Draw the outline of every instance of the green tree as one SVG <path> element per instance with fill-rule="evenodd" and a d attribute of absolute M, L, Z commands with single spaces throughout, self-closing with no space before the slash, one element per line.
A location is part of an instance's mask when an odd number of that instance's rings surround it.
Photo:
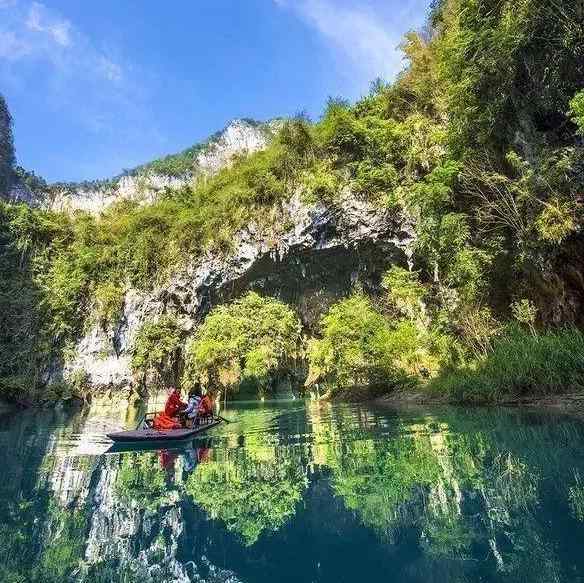
<path fill-rule="evenodd" d="M 253 291 L 230 304 L 216 307 L 206 318 L 186 347 L 185 362 L 185 378 L 188 383 L 199 377 L 223 388 L 235 388 L 242 380 L 255 384 L 260 391 L 266 391 L 278 375 L 288 370 L 298 348 L 300 340 L 300 323 L 298 317 L 290 307 L 279 301 L 268 297 L 263 298 Z"/>
<path fill-rule="evenodd" d="M 144 379 L 148 374 L 153 373 L 157 381 L 162 384 L 174 383 L 179 379 L 178 371 L 179 359 L 183 333 L 175 317 L 168 315 L 164 315 L 156 320 L 147 322 L 141 327 L 136 336 L 132 353 L 132 367 L 135 372 L 141 374 Z"/>
<path fill-rule="evenodd" d="M 426 288 L 419 282 L 419 274 L 396 266 L 387 271 L 383 278 L 383 286 L 388 292 L 389 300 L 396 308 L 401 313 L 407 316 L 414 321 L 424 320 L 426 308 L 424 302 L 427 292 Z"/>
<path fill-rule="evenodd" d="M 8 188 L 12 182 L 15 162 L 15 157 L 12 126 L 12 118 L 5 99 L 0 93 L 0 194 L 4 193 Z"/>
<path fill-rule="evenodd" d="M 322 338 L 311 341 L 308 353 L 309 366 L 308 385 L 323 379 L 337 390 L 355 385 L 363 385 L 371 383 L 381 383 L 392 387 L 398 379 L 403 380 L 403 372 L 396 367 L 398 351 L 415 340 L 415 331 L 412 336 L 403 328 L 393 329 L 389 322 L 373 305 L 370 299 L 358 293 L 332 306 L 321 322 Z"/>

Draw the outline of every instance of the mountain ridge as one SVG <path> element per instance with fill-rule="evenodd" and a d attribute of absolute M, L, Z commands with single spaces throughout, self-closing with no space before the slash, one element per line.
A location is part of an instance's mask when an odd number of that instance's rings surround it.
<path fill-rule="evenodd" d="M 223 128 L 202 141 L 176 153 L 166 155 L 121 173 L 109 179 L 48 183 L 33 173 L 21 168 L 4 199 L 13 202 L 22 202 L 56 211 L 73 212 L 77 210 L 98 214 L 115 202 L 127 200 L 143 203 L 153 202 L 162 192 L 177 190 L 205 176 L 210 176 L 232 163 L 237 156 L 250 154 L 265 148 L 283 122 L 280 118 L 264 121 L 260 121 L 249 118 L 234 118 Z"/>

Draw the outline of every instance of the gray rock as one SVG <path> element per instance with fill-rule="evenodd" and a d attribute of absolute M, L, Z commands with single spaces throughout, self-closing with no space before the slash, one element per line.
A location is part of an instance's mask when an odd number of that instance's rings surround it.
<path fill-rule="evenodd" d="M 116 201 L 129 200 L 145 204 L 152 202 L 163 192 L 177 190 L 197 181 L 201 176 L 209 176 L 230 165 L 236 156 L 249 154 L 265 148 L 278 126 L 277 121 L 260 124 L 244 120 L 233 120 L 214 138 L 200 150 L 193 161 L 193 172 L 180 176 L 167 176 L 148 171 L 118 178 L 112 186 L 89 188 L 83 186 L 69 185 L 53 192 L 44 205 L 53 210 L 69 212 L 80 210 L 98 214 Z"/>
<path fill-rule="evenodd" d="M 120 386 L 131 382 L 130 360 L 137 332 L 144 323 L 166 313 L 174 314 L 186 331 L 194 329 L 213 306 L 230 300 L 250 290 L 279 298 L 297 307 L 305 326 L 313 327 L 323 313 L 333 302 L 346 295 L 357 284 L 371 291 L 378 290 L 382 273 L 392 264 L 408 265 L 415 230 L 410 220 L 371 205 L 346 191 L 335 206 L 303 203 L 298 192 L 282 209 L 288 226 L 276 238 L 266 236 L 257 225 L 251 224 L 237 235 L 232 254 L 207 253 L 150 293 L 130 290 L 126 296 L 121 320 L 104 331 L 99 325 L 93 325 L 78 344 L 75 358 L 64 366 L 65 377 L 81 367 L 88 373 L 92 384 L 96 386 L 113 385 Z"/>

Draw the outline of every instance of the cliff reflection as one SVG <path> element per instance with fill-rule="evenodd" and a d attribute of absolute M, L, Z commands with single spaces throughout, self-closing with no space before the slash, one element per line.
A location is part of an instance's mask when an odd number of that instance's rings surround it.
<path fill-rule="evenodd" d="M 342 581 L 359 574 L 352 558 L 359 552 L 371 558 L 365 568 L 371 577 L 391 574 L 395 581 L 570 581 L 584 574 L 584 565 L 575 541 L 584 534 L 584 457 L 582 424 L 568 419 L 527 416 L 506 412 L 447 410 L 429 415 L 424 412 L 393 412 L 330 404 L 299 403 L 249 406 L 231 412 L 234 423 L 220 427 L 215 434 L 175 451 L 133 452 L 120 455 L 80 455 L 81 446 L 87 450 L 97 427 L 111 417 L 90 413 L 26 415 L 6 422 L 0 435 L 6 477 L 0 483 L 0 579 L 11 583 L 64 581 L 234 581 L 241 580 Z"/>

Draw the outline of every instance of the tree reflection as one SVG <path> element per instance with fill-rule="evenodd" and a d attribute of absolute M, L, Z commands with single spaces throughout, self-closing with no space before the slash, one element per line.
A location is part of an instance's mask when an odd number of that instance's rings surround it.
<path fill-rule="evenodd" d="M 577 470 L 574 474 L 574 481 L 568 490 L 568 494 L 572 511 L 576 519 L 584 522 L 584 481 Z"/>
<path fill-rule="evenodd" d="M 307 485 L 307 479 L 303 467 L 298 462 L 298 458 L 275 448 L 252 448 L 248 445 L 245 449 L 225 450 L 212 461 L 199 465 L 187 480 L 186 489 L 196 502 L 213 518 L 223 521 L 228 529 L 239 534 L 246 545 L 253 545 L 264 531 L 276 531 L 294 514 L 297 503 L 301 500 L 303 491 Z"/>
<path fill-rule="evenodd" d="M 281 408 L 259 407 L 230 414 L 234 422 L 208 440 L 195 442 L 184 450 L 130 453 L 120 456 L 73 458 L 35 449 L 48 440 L 44 434 L 17 453 L 22 464 L 14 466 L 0 487 L 0 580 L 12 583 L 34 583 L 73 580 L 83 583 L 144 580 L 155 575 L 161 582 L 207 572 L 199 557 L 206 556 L 220 564 L 223 546 L 230 548 L 229 560 L 237 553 L 259 565 L 267 557 L 277 562 L 279 552 L 307 552 L 299 560 L 305 576 L 333 535 L 336 545 L 357 545 L 353 553 L 368 552 L 394 564 L 398 581 L 463 581 L 548 582 L 578 580 L 580 562 L 565 532 L 578 535 L 584 516 L 584 459 L 582 426 L 566 421 L 557 424 L 490 412 L 450 410 L 439 414 L 393 415 L 367 408 L 312 403 L 295 405 L 288 417 Z M 323 547 L 303 548 L 313 541 L 323 541 Z M 343 561 L 344 550 L 334 559 Z"/>
<path fill-rule="evenodd" d="M 358 512 L 365 524 L 389 537 L 393 528 L 399 520 L 400 506 L 438 480 L 440 469 L 438 462 L 432 452 L 428 439 L 413 439 L 406 437 L 388 441 L 378 442 L 371 440 L 353 442 L 344 449 L 333 471 L 333 490 L 343 498 L 347 507 Z"/>
<path fill-rule="evenodd" d="M 0 529 L 0 580 L 4 583 L 61 583 L 79 564 L 83 557 L 85 528 L 87 524 L 87 513 L 82 509 L 65 509 L 54 503 L 49 496 L 37 491 L 34 499 L 23 499 L 7 508 L 3 508 Z"/>
<path fill-rule="evenodd" d="M 129 505 L 138 504 L 142 507 L 153 510 L 165 503 L 168 499 L 170 489 L 156 457 L 153 453 L 136 453 L 125 455 L 122 459 L 115 483 L 115 493 L 119 499 Z"/>
<path fill-rule="evenodd" d="M 509 581 L 557 581 L 560 571 L 552 550 L 544 545 L 544 533 L 535 516 L 539 501 L 539 473 L 510 451 L 501 451 L 496 444 L 483 433 L 459 434 L 449 429 L 437 430 L 435 424 L 429 421 L 410 429 L 410 435 L 399 435 L 389 439 L 356 441 L 337 451 L 337 459 L 330 460 L 333 471 L 332 481 L 335 493 L 343 498 L 346 507 L 357 513 L 364 525 L 373 529 L 390 543 L 398 544 L 402 532 L 416 530 L 420 549 L 425 553 L 427 569 L 434 562 L 442 559 L 475 560 L 491 564 L 490 569 L 503 574 Z M 572 498 L 577 499 L 577 491 L 574 486 Z"/>

